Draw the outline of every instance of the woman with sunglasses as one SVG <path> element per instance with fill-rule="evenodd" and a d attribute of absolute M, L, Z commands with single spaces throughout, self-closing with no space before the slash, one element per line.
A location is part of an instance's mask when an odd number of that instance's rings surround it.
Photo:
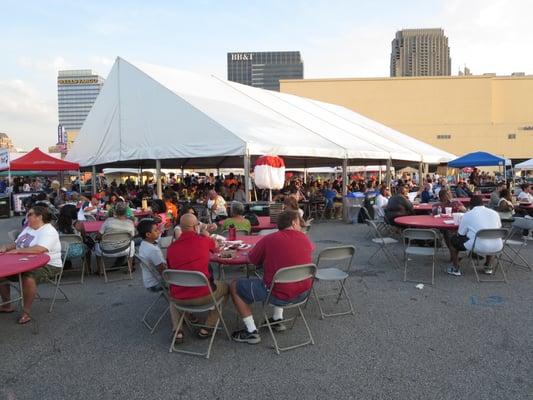
<path fill-rule="evenodd" d="M 61 246 L 58 232 L 50 223 L 52 218 L 48 208 L 41 206 L 33 206 L 27 214 L 27 225 L 18 237 L 14 243 L 0 246 L 0 253 L 23 253 L 32 254 L 45 253 L 51 258 L 47 265 L 33 271 L 29 272 L 23 274 L 23 286 L 24 308 L 22 311 L 22 315 L 18 321 L 19 324 L 25 324 L 31 320 L 30 311 L 37 289 L 37 284 L 53 278 L 61 272 L 62 265 L 61 254 Z M 0 292 L 3 302 L 8 302 L 10 299 L 10 285 L 0 283 Z M 0 308 L 0 312 L 5 313 L 9 313 L 15 311 L 8 304 Z M 13 277 L 14 281 L 19 278 Z"/>

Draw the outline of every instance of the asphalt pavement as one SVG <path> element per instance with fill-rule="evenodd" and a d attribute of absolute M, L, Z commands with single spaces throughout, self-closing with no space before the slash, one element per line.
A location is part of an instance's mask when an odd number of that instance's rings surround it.
<path fill-rule="evenodd" d="M 463 277 L 447 276 L 444 271 L 449 262 L 446 251 L 439 252 L 435 287 L 427 284 L 420 290 L 415 285 L 430 278 L 428 265 L 412 270 L 413 282 L 403 282 L 403 270 L 396 270 L 382 255 L 368 262 L 375 247 L 367 237 L 367 226 L 336 222 L 316 223 L 309 232 L 319 251 L 328 246 L 354 244 L 358 252 L 346 287 L 355 307 L 355 314 L 321 320 L 314 299 L 305 310 L 316 344 L 276 355 L 268 331 L 261 331 L 262 342 L 256 346 L 231 342 L 221 334 L 216 337 L 210 360 L 170 352 L 170 323 L 167 317 L 152 336 L 140 321 L 145 309 L 155 297 L 142 287 L 140 270 L 136 272 L 133 280 L 104 284 L 102 277 L 90 276 L 83 285 L 63 286 L 71 302 L 58 301 L 52 314 L 48 313 L 48 300 L 36 301 L 32 310 L 37 322 L 23 326 L 16 325 L 17 314 L 0 314 L 0 399 L 238 399 L 242 398 L 359 399 L 533 399 L 533 273 L 517 268 L 509 269 L 509 283 L 476 283 L 471 269 L 465 267 Z M 286 343 L 303 338 L 302 321 L 297 321 L 295 328 L 280 334 L 280 341 Z M 7 241 L 7 231 L 20 225 L 19 217 L 0 221 L 0 243 Z M 240 324 L 229 301 L 223 313 L 231 330 Z M 206 342 L 186 330 L 184 346 L 205 346 Z M 43 297 L 51 294 L 51 287 L 43 285 L 38 289 Z M 236 267 L 226 278 L 242 276 L 242 271 Z M 525 257 L 533 261 L 533 241 Z M 395 245 L 395 255 L 400 258 L 402 245 Z M 255 306 L 256 322 L 260 322 L 259 308 Z M 327 307 L 347 306 L 342 302 L 338 305 L 327 303 Z M 164 311 L 161 304 L 156 312 Z"/>

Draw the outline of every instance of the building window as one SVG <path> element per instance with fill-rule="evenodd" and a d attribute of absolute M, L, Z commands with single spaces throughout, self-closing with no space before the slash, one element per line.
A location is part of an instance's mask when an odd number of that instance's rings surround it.
<path fill-rule="evenodd" d="M 508 134 L 508 139 L 516 139 L 516 134 Z"/>
<path fill-rule="evenodd" d="M 444 140 L 451 139 L 451 135 L 449 134 L 439 134 L 441 135 L 437 135 L 437 139 L 442 140 Z"/>

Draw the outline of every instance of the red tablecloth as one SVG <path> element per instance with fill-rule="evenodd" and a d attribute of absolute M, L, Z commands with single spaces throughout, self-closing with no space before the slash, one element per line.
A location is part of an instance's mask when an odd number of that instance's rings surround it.
<path fill-rule="evenodd" d="M 45 265 L 50 261 L 50 257 L 45 254 L 32 254 L 24 253 L 10 254 L 2 253 L 0 256 L 0 278 L 4 278 L 10 276 L 17 275 L 24 272 L 32 271 Z"/>
<path fill-rule="evenodd" d="M 260 216 L 256 217 L 258 218 L 259 225 L 255 226 L 252 226 L 252 232 L 257 232 L 262 230 L 271 229 L 277 229 L 277 225 L 270 222 L 270 217 L 268 216 Z M 223 225 L 224 221 L 225 220 L 221 220 L 220 222 L 219 220 L 219 225 Z"/>
<path fill-rule="evenodd" d="M 414 204 L 413 207 L 415 211 L 415 213 L 420 214 L 427 214 L 431 213 L 433 205 L 432 203 L 423 203 L 419 204 Z"/>
<path fill-rule="evenodd" d="M 459 225 L 445 223 L 444 221 L 453 221 L 453 219 L 449 217 L 435 217 L 431 215 L 416 215 L 414 216 L 404 216 L 395 218 L 395 223 L 399 225 L 406 226 L 414 228 L 431 228 L 449 230 L 457 230 Z"/>
<path fill-rule="evenodd" d="M 210 257 L 210 261 L 226 265 L 242 265 L 248 263 L 248 254 L 256 243 L 260 241 L 264 236 L 241 236 L 237 236 L 237 240 L 242 240 L 243 243 L 252 245 L 252 248 L 241 250 L 237 250 L 235 254 L 232 258 L 221 258 L 219 253 L 212 253 Z"/>
<path fill-rule="evenodd" d="M 86 233 L 90 234 L 97 233 L 102 225 L 103 225 L 104 221 L 85 221 L 81 222 L 83 223 Z"/>

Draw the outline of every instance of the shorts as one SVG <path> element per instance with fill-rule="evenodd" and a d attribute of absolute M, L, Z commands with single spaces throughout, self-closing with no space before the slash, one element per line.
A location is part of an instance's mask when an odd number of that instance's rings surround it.
<path fill-rule="evenodd" d="M 33 278 L 37 284 L 45 282 L 49 280 L 52 280 L 61 272 L 62 268 L 60 268 L 48 265 L 39 268 L 32 271 L 22 273 L 22 279 L 29 278 Z M 18 282 L 19 280 L 18 275 L 14 275 L 12 276 L 5 278 L 11 282 Z M 1 279 L 0 282 L 1 285 Z"/>
<path fill-rule="evenodd" d="M 261 279 L 251 279 L 243 278 L 237 280 L 236 287 L 237 293 L 242 300 L 247 304 L 251 304 L 255 302 L 263 302 L 267 299 L 269 292 Z M 305 291 L 294 298 L 290 300 L 282 300 L 271 295 L 269 303 L 276 306 L 285 306 L 294 303 L 298 303 L 304 300 L 308 297 L 310 291 Z"/>
<path fill-rule="evenodd" d="M 455 249 L 459 251 L 466 251 L 464 244 L 470 239 L 466 236 L 456 234 L 451 237 L 450 242 L 451 246 Z"/>

